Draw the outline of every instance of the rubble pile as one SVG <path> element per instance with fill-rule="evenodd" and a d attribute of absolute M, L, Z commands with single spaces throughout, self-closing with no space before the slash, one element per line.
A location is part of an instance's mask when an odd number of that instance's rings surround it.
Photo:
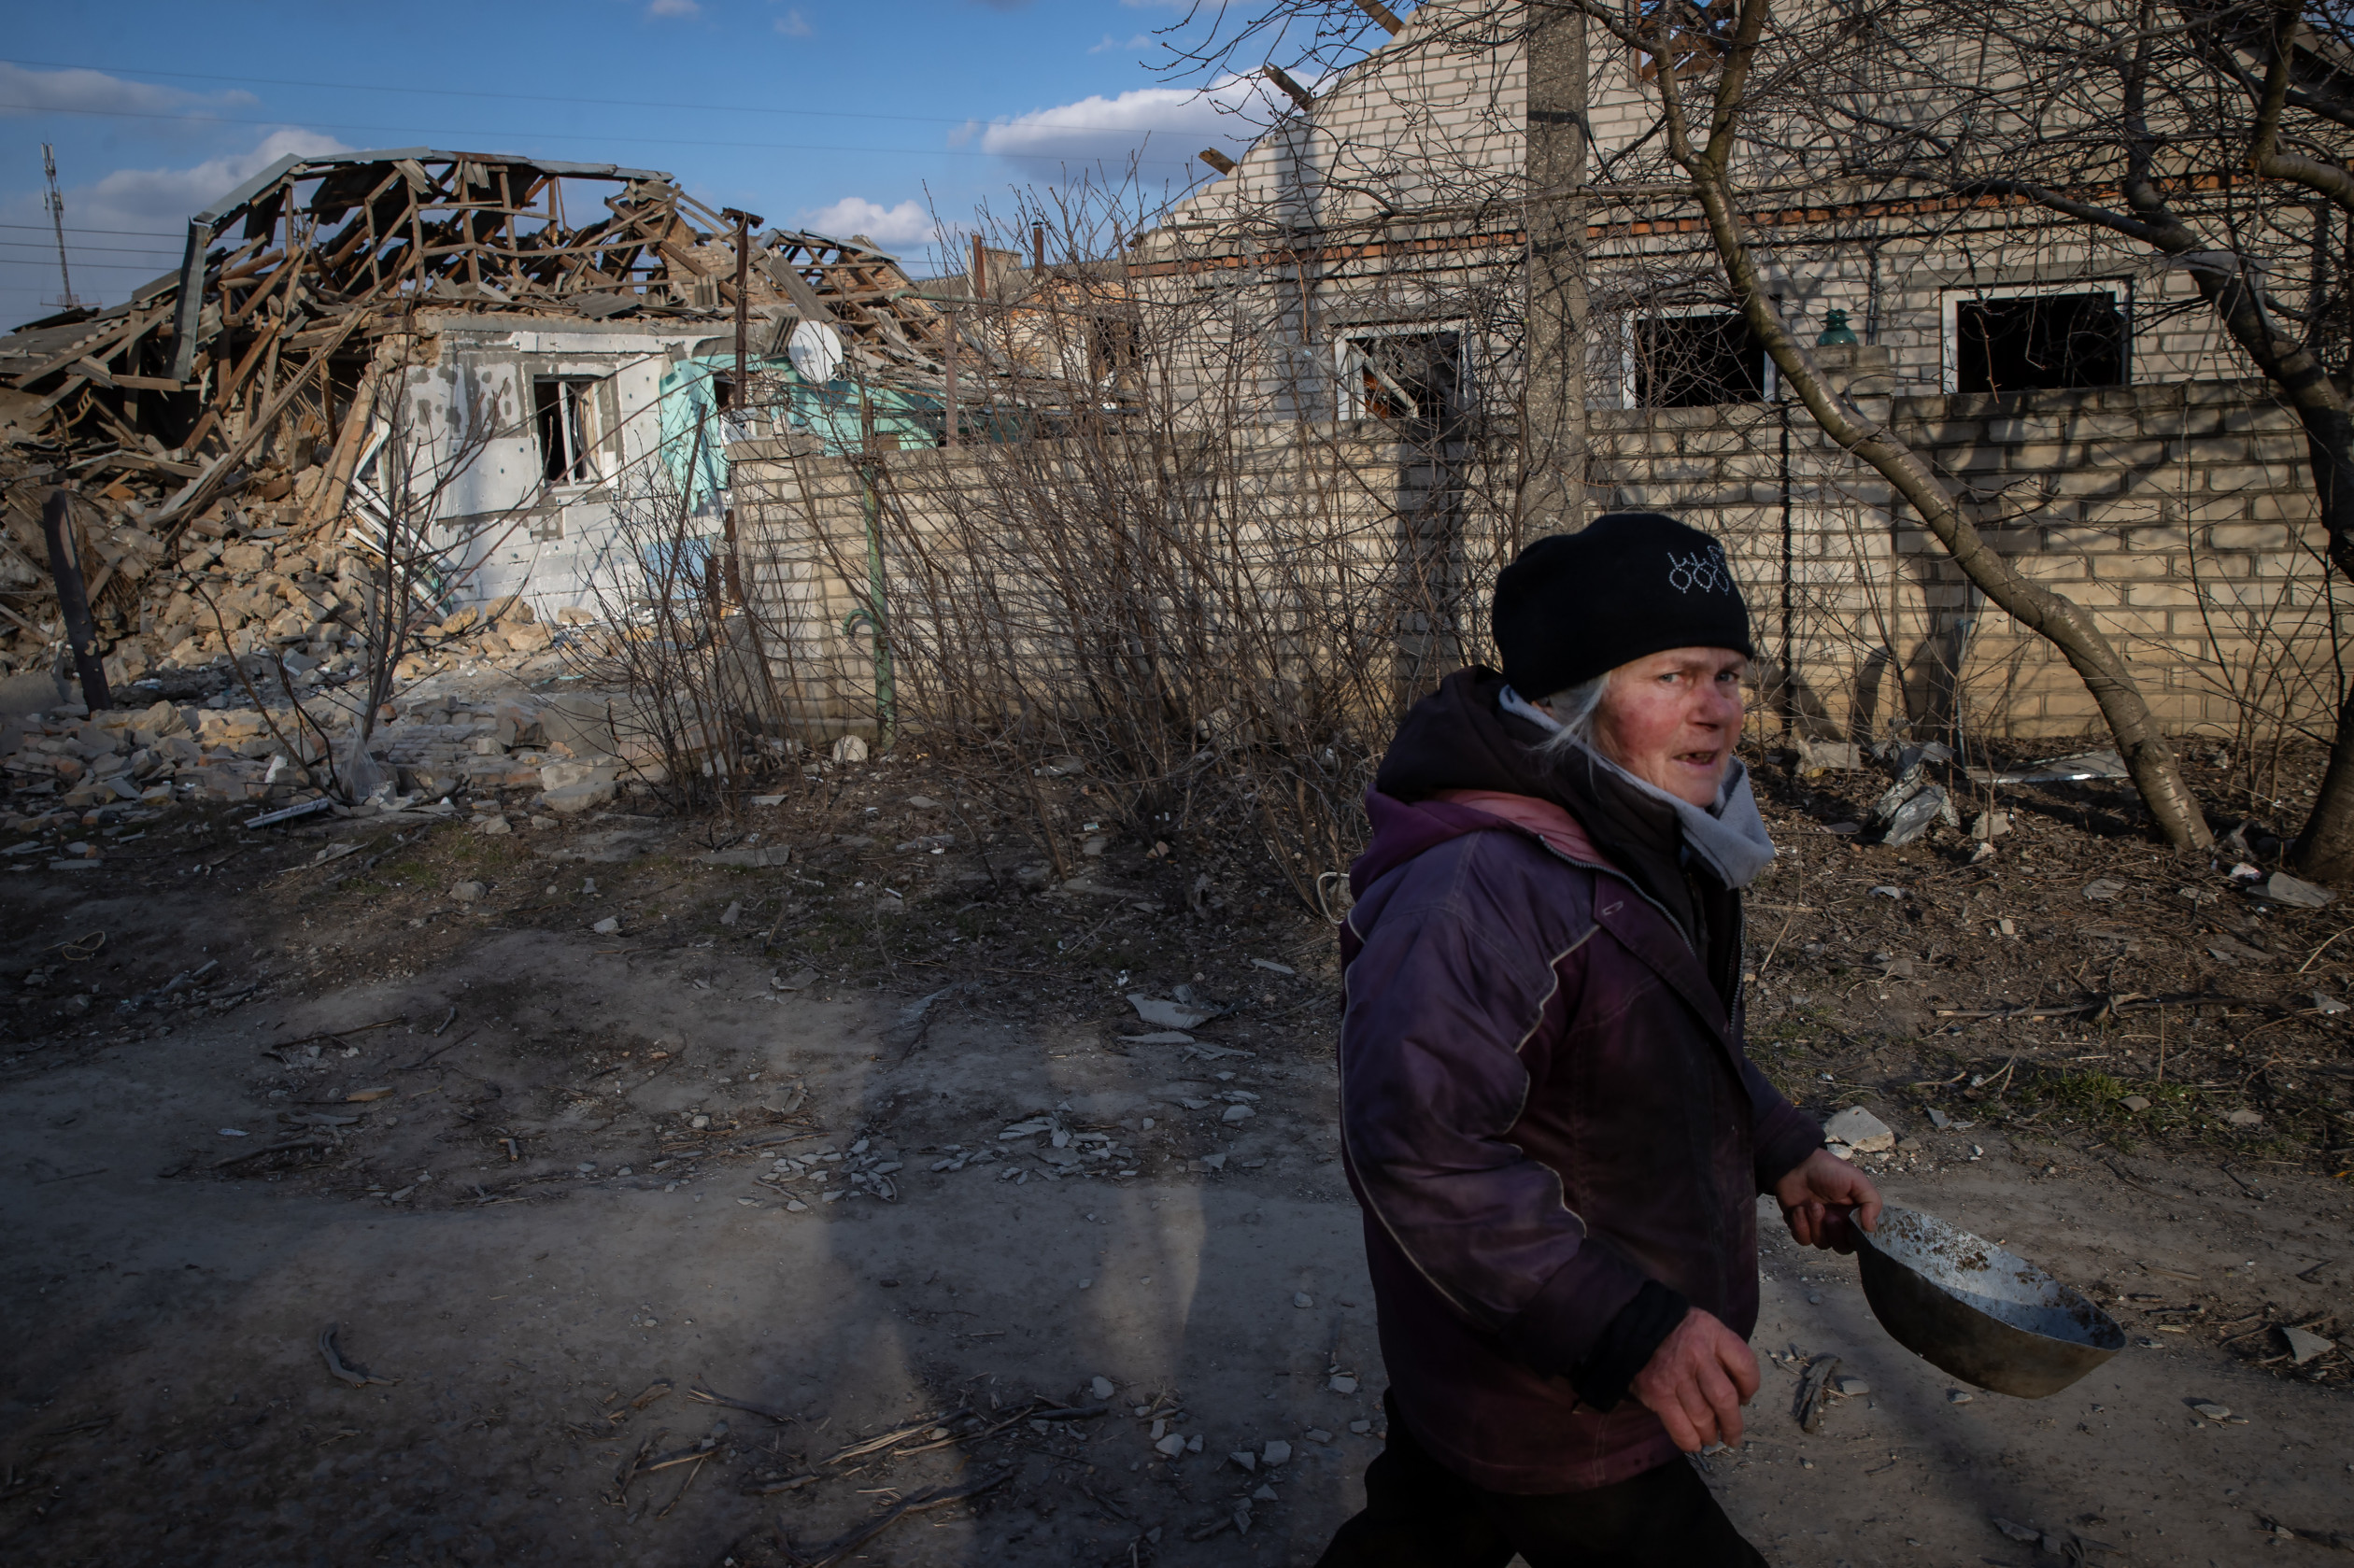
<path fill-rule="evenodd" d="M 273 551 L 263 540 L 192 554 L 173 600 L 208 596 L 238 606 L 222 616 L 231 637 L 186 635 L 150 671 L 121 661 L 123 706 L 96 713 L 67 700 L 0 724 L 0 765 L 10 814 L 20 827 L 51 825 L 66 814 L 98 822 L 176 801 L 246 803 L 278 809 L 319 797 L 333 769 L 348 776 L 361 724 L 358 657 L 338 617 L 340 581 L 304 547 Z M 658 782 L 660 769 L 622 740 L 611 699 L 579 688 L 578 664 L 609 649 L 609 636 L 585 611 L 566 610 L 556 627 L 538 621 L 528 603 L 507 599 L 426 628 L 398 669 L 403 696 L 377 711 L 362 749 L 380 783 L 366 792 L 378 809 L 403 809 L 419 800 L 491 799 L 507 791 L 553 791 L 551 810 L 577 810 L 611 799 L 624 784 Z"/>

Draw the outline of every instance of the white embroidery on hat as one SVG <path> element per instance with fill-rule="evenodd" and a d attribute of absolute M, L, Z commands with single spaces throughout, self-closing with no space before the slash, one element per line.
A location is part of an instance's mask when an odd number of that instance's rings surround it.
<path fill-rule="evenodd" d="M 1667 579 L 1670 586 L 1685 594 L 1696 589 L 1706 592 L 1720 591 L 1730 593 L 1735 591 L 1725 558 L 1721 547 L 1712 544 L 1689 558 L 1680 558 L 1672 552 L 1667 553 L 1670 568 Z"/>

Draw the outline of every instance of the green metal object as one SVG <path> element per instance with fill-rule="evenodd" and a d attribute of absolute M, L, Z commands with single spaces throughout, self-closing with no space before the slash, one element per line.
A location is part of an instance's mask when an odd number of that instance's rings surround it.
<path fill-rule="evenodd" d="M 1861 341 L 1849 325 L 1848 313 L 1842 309 L 1834 308 L 1826 311 L 1823 329 L 1817 340 L 1817 346 L 1858 346 Z"/>
<path fill-rule="evenodd" d="M 896 720 L 893 669 L 886 611 L 886 583 L 879 524 L 879 498 L 875 487 L 873 467 L 861 463 L 862 499 L 868 558 L 868 604 L 846 616 L 843 626 L 845 634 L 853 634 L 862 621 L 872 631 L 874 669 L 878 754 L 888 751 L 895 741 Z"/>

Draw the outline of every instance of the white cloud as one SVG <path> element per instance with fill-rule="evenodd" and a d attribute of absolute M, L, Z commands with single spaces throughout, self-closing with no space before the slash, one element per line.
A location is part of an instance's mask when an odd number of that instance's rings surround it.
<path fill-rule="evenodd" d="M 251 93 L 237 90 L 206 96 L 85 69 L 37 71 L 0 61 L 0 115 L 12 116 L 38 112 L 83 112 L 149 114 L 180 114 L 210 108 L 249 106 L 259 102 Z"/>
<path fill-rule="evenodd" d="M 805 229 L 839 238 L 862 233 L 885 247 L 933 242 L 938 227 L 930 211 L 912 198 L 888 208 L 864 198 L 851 195 L 819 209 L 804 209 L 800 218 Z"/>
<path fill-rule="evenodd" d="M 799 9 L 788 9 L 785 14 L 774 21 L 774 30 L 781 35 L 795 37 L 806 37 L 814 35 L 815 29 Z"/>
<path fill-rule="evenodd" d="M 273 132 L 248 152 L 214 158 L 185 169 L 118 169 L 89 186 L 65 193 L 70 221 L 82 228 L 169 232 L 184 230 L 188 218 L 211 206 L 216 199 L 286 155 L 322 155 L 352 150 L 333 136 L 290 128 Z"/>
<path fill-rule="evenodd" d="M 647 15 L 651 17 L 669 18 L 691 18 L 701 14 L 701 7 L 697 0 L 652 0 L 647 8 Z"/>
<path fill-rule="evenodd" d="M 1139 49 L 1150 48 L 1156 40 L 1148 34 L 1138 34 L 1122 42 L 1114 39 L 1108 32 L 1099 43 L 1089 47 L 1086 52 L 1092 55 L 1122 49 Z"/>
<path fill-rule="evenodd" d="M 1204 91 L 1167 88 L 1135 89 L 1109 98 L 1099 95 L 991 123 L 981 132 L 981 148 L 1004 157 L 1036 177 L 1050 177 L 1064 167 L 1102 165 L 1121 172 L 1134 154 L 1141 167 L 1166 174 L 1206 145 L 1235 152 L 1247 146 L 1274 113 L 1257 78 L 1236 77 Z"/>

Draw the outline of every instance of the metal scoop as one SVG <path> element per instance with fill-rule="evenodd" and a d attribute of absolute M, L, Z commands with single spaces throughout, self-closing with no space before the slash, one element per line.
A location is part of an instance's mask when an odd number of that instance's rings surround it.
<path fill-rule="evenodd" d="M 1982 1388 L 2024 1398 L 2042 1398 L 2068 1387 L 2125 1346 L 2125 1335 L 2117 1323 L 2084 1295 L 2022 1259 L 1926 1213 L 1889 1208 L 1869 1235 L 1853 1226 L 1866 1297 L 1878 1320 L 1897 1341 L 1946 1372 Z"/>

